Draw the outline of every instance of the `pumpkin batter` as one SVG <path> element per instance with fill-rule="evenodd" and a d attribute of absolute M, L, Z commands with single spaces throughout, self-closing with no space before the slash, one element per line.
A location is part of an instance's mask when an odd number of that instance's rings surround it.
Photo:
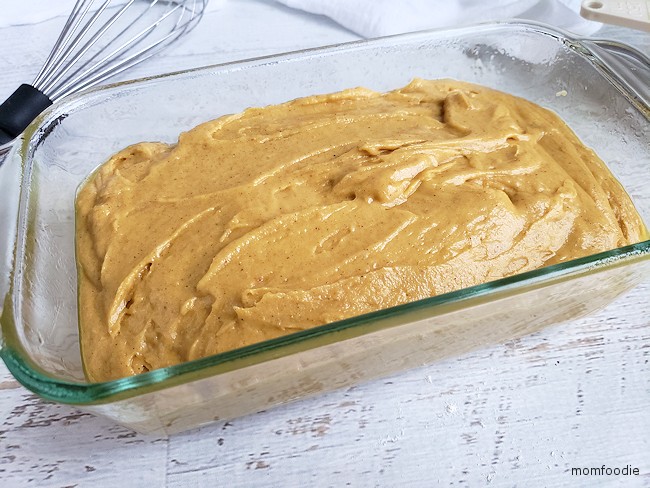
<path fill-rule="evenodd" d="M 178 144 L 142 143 L 126 148 L 100 167 L 79 191 L 77 201 L 77 243 L 81 345 L 86 372 L 91 381 L 111 380 L 233 349 L 314 326 L 481 283 L 640 241 L 647 232 L 627 195 L 593 151 L 586 149 L 557 115 L 530 102 L 480 86 L 460 82 L 415 80 L 406 87 L 385 94 L 359 88 L 246 111 L 205 123 L 181 135 Z"/>

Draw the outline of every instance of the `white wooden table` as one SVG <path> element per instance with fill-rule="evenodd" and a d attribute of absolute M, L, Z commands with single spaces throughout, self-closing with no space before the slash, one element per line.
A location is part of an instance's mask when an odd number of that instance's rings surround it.
<path fill-rule="evenodd" d="M 433 486 L 650 486 L 650 285 L 633 290 L 597 315 L 551 328 L 541 333 L 405 373 L 242 418 L 166 438 L 142 436 L 71 407 L 46 403 L 19 385 L 0 361 L 0 486 L 148 486 L 152 487 L 227 486 Z M 165 53 L 128 73 L 134 77 L 356 39 L 355 35 L 323 17 L 308 15 L 262 0 L 228 0 L 222 10 L 209 14 L 191 35 Z M 65 20 L 58 17 L 42 24 L 0 28 L 0 99 L 4 99 L 19 83 L 32 80 Z M 601 467 L 638 467 L 640 476 L 571 476 L 571 467 Z M 624 40 L 650 54 L 650 35 L 610 26 L 599 34 Z"/>

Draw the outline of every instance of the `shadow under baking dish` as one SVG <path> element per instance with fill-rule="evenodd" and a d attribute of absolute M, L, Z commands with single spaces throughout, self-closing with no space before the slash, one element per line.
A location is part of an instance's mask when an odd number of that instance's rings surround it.
<path fill-rule="evenodd" d="M 78 186 L 99 163 L 121 148 L 143 140 L 173 142 L 181 131 L 221 115 L 317 93 L 326 93 L 360 85 L 383 91 L 405 85 L 411 78 L 452 78 L 481 84 L 529 99 L 558 113 L 586 144 L 594 149 L 627 190 L 646 223 L 650 215 L 650 171 L 640 172 L 633 168 L 650 167 L 648 139 L 650 109 L 638 87 L 638 76 L 649 76 L 640 66 L 626 72 L 625 65 L 644 62 L 622 45 L 616 55 L 539 24 L 505 22 L 448 30 L 407 34 L 198 69 L 99 88 L 69 98 L 50 108 L 27 131 L 23 143 L 9 158 L 6 174 L 20 186 L 20 197 L 8 203 L 17 218 L 9 230 L 13 252 L 11 281 L 2 316 L 2 358 L 16 378 L 25 386 L 48 400 L 77 405 L 141 432 L 175 432 L 220 419 L 226 419 L 457 354 L 487 344 L 493 344 L 589 313 L 650 276 L 650 240 L 458 291 L 310 329 L 221 354 L 106 383 L 86 383 L 79 350 L 77 319 L 77 283 L 74 248 L 74 199 Z"/>

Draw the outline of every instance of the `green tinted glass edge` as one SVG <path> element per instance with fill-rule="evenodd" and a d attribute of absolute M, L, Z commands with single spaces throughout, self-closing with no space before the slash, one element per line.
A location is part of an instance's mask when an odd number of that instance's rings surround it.
<path fill-rule="evenodd" d="M 50 376 L 28 359 L 16 336 L 12 305 L 8 294 L 0 321 L 4 338 L 4 343 L 0 355 L 15 378 L 26 387 L 46 399 L 75 405 L 105 403 L 112 402 L 228 372 L 307 350 L 415 321 L 436 316 L 503 297 L 523 293 L 582 275 L 601 272 L 613 268 L 633 265 L 650 260 L 650 239 L 640 243 L 554 265 L 506 278 L 313 328 L 231 351 L 134 376 L 101 383 L 76 383 L 58 380 Z"/>

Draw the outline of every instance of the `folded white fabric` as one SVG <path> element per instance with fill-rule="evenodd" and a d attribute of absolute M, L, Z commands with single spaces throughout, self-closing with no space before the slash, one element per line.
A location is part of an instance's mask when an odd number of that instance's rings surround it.
<path fill-rule="evenodd" d="M 600 28 L 600 23 L 583 19 L 579 14 L 581 0 L 371 0 L 276 0 L 284 5 L 311 13 L 325 15 L 352 31 L 364 37 L 375 37 L 432 28 L 457 26 L 493 20 L 516 18 L 540 21 L 580 35 L 590 35 Z M 0 17 L 0 27 L 36 23 L 60 16 L 68 16 L 76 0 L 12 0 L 4 3 Z M 217 10 L 226 0 L 209 0 L 206 12 Z M 127 0 L 112 0 L 117 5 Z"/>
<path fill-rule="evenodd" d="M 434 28 L 457 26 L 488 21 L 516 18 L 540 21 L 583 36 L 592 34 L 601 27 L 600 23 L 583 19 L 579 14 L 581 0 L 389 0 L 276 0 L 287 6 L 329 17 L 346 28 L 364 37 L 375 37 Z"/>

